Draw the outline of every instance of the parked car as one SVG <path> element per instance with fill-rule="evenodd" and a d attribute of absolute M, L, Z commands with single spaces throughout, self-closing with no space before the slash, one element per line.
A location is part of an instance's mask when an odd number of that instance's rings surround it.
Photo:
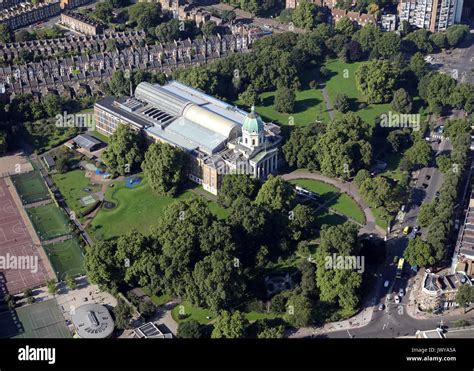
<path fill-rule="evenodd" d="M 420 231 L 420 226 L 418 225 L 417 224 L 414 228 L 414 232 L 417 233 Z"/>
<path fill-rule="evenodd" d="M 395 297 L 395 303 L 397 304 L 401 303 L 399 302 L 401 301 L 399 296 L 397 294 Z"/>
<path fill-rule="evenodd" d="M 438 199 L 440 195 L 440 193 L 438 190 L 435 194 L 435 198 Z"/>
<path fill-rule="evenodd" d="M 423 189 L 427 189 L 429 185 L 427 183 L 423 183 L 422 186 Z"/>
<path fill-rule="evenodd" d="M 426 175 L 425 179 L 428 180 L 432 179 L 431 178 L 431 176 L 430 175 Z"/>
<path fill-rule="evenodd" d="M 381 303 L 378 308 L 381 312 L 382 311 L 385 309 L 385 304 Z"/>
<path fill-rule="evenodd" d="M 403 297 L 405 293 L 404 289 L 402 288 L 400 288 L 398 294 L 398 296 Z"/>
<path fill-rule="evenodd" d="M 389 286 L 389 282 L 387 279 L 384 283 L 384 287 L 387 288 Z"/>
<path fill-rule="evenodd" d="M 403 230 L 403 235 L 408 235 L 410 233 L 411 229 L 409 226 L 405 226 Z"/>

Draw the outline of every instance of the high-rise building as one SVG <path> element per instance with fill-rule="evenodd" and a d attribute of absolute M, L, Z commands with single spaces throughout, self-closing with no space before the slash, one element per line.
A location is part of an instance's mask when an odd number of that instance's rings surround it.
<path fill-rule="evenodd" d="M 400 0 L 398 8 L 400 21 L 407 21 L 413 26 L 430 30 L 432 32 L 444 31 L 451 25 L 460 22 L 461 18 L 464 0 Z"/>

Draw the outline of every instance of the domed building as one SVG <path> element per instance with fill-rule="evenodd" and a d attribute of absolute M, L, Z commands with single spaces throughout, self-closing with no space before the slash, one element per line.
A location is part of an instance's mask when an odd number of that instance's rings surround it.
<path fill-rule="evenodd" d="M 190 157 L 187 169 L 189 179 L 203 186 L 205 190 L 217 195 L 223 175 L 230 173 L 249 174 L 258 179 L 264 179 L 270 174 L 276 172 L 279 160 L 278 154 L 281 141 L 280 127 L 272 123 L 264 123 L 253 106 L 248 112 L 206 94 L 198 90 L 177 81 L 171 81 L 163 86 L 141 82 L 135 90 L 134 97 L 124 97 L 117 99 L 107 96 L 95 104 L 95 123 L 97 131 L 107 136 L 111 135 L 119 125 L 125 124 L 142 133 L 151 141 L 167 143 L 180 148 Z"/>

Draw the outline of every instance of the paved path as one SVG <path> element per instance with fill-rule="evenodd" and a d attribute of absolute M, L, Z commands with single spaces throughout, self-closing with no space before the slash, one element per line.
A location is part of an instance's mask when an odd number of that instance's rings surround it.
<path fill-rule="evenodd" d="M 384 237 L 387 233 L 381 228 L 375 224 L 375 217 L 370 208 L 361 197 L 356 186 L 349 182 L 345 182 L 322 175 L 310 172 L 306 170 L 296 170 L 294 172 L 282 175 L 283 179 L 287 180 L 302 179 L 311 179 L 321 181 L 332 185 L 338 188 L 352 197 L 356 203 L 360 206 L 364 213 L 366 221 L 366 225 L 359 233 L 376 234 Z"/>
<path fill-rule="evenodd" d="M 325 102 L 327 111 L 331 120 L 333 120 L 335 117 L 335 113 L 332 106 L 328 93 L 326 86 L 319 90 L 321 90 L 322 95 Z"/>
<path fill-rule="evenodd" d="M 48 245 L 50 244 L 63 242 L 69 240 L 73 238 L 73 236 L 69 234 L 61 236 L 60 236 L 43 242 L 43 245 Z"/>
<path fill-rule="evenodd" d="M 49 204 L 53 202 L 53 200 L 52 199 L 48 199 L 46 200 L 40 201 L 32 203 L 25 205 L 24 206 L 25 209 L 33 208 L 41 206 L 44 206 Z"/>

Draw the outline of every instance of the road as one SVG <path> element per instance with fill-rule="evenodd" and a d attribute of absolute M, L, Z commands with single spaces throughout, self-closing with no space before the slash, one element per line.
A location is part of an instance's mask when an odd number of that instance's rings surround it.
<path fill-rule="evenodd" d="M 234 11 L 236 15 L 236 18 L 234 22 L 239 21 L 257 26 L 263 29 L 267 29 L 277 33 L 292 31 L 298 33 L 302 33 L 306 32 L 303 29 L 281 23 L 271 18 L 265 18 L 254 16 L 248 12 L 242 10 L 226 4 L 220 3 L 219 4 L 207 5 L 201 5 L 200 7 L 209 9 L 213 9 L 217 10 L 221 12 L 226 10 L 229 11 Z"/>
<path fill-rule="evenodd" d="M 412 174 L 412 181 L 413 188 L 410 201 L 406 206 L 406 212 L 403 222 L 392 230 L 387 240 L 387 255 L 385 263 L 379 270 L 379 277 L 373 293 L 366 296 L 364 311 L 372 310 L 372 315 L 368 324 L 362 327 L 353 326 L 337 326 L 343 322 L 337 323 L 333 327 L 341 327 L 339 331 L 326 331 L 320 329 L 304 328 L 299 330 L 297 334 L 289 335 L 293 337 L 307 337 L 313 334 L 313 337 L 346 338 L 390 338 L 404 336 L 412 336 L 419 330 L 434 330 L 443 320 L 443 325 L 452 326 L 454 321 L 461 319 L 474 320 L 474 310 L 465 315 L 436 316 L 436 318 L 426 319 L 416 318 L 411 315 L 414 311 L 414 302 L 409 302 L 415 274 L 412 270 L 404 277 L 396 278 L 397 263 L 398 258 L 402 256 L 408 244 L 408 237 L 403 235 L 402 228 L 407 225 L 413 228 L 417 223 L 417 217 L 422 203 L 430 202 L 434 199 L 442 184 L 443 175 L 436 167 L 429 165 Z M 449 140 L 443 140 L 439 143 L 433 141 L 432 146 L 434 157 L 452 150 Z M 393 298 L 402 288 L 405 293 L 397 305 Z M 381 304 L 385 304 L 385 309 L 381 310 L 376 309 Z M 411 314 L 408 313 L 408 304 L 410 304 Z M 389 283 L 388 287 L 383 286 L 385 281 Z"/>

